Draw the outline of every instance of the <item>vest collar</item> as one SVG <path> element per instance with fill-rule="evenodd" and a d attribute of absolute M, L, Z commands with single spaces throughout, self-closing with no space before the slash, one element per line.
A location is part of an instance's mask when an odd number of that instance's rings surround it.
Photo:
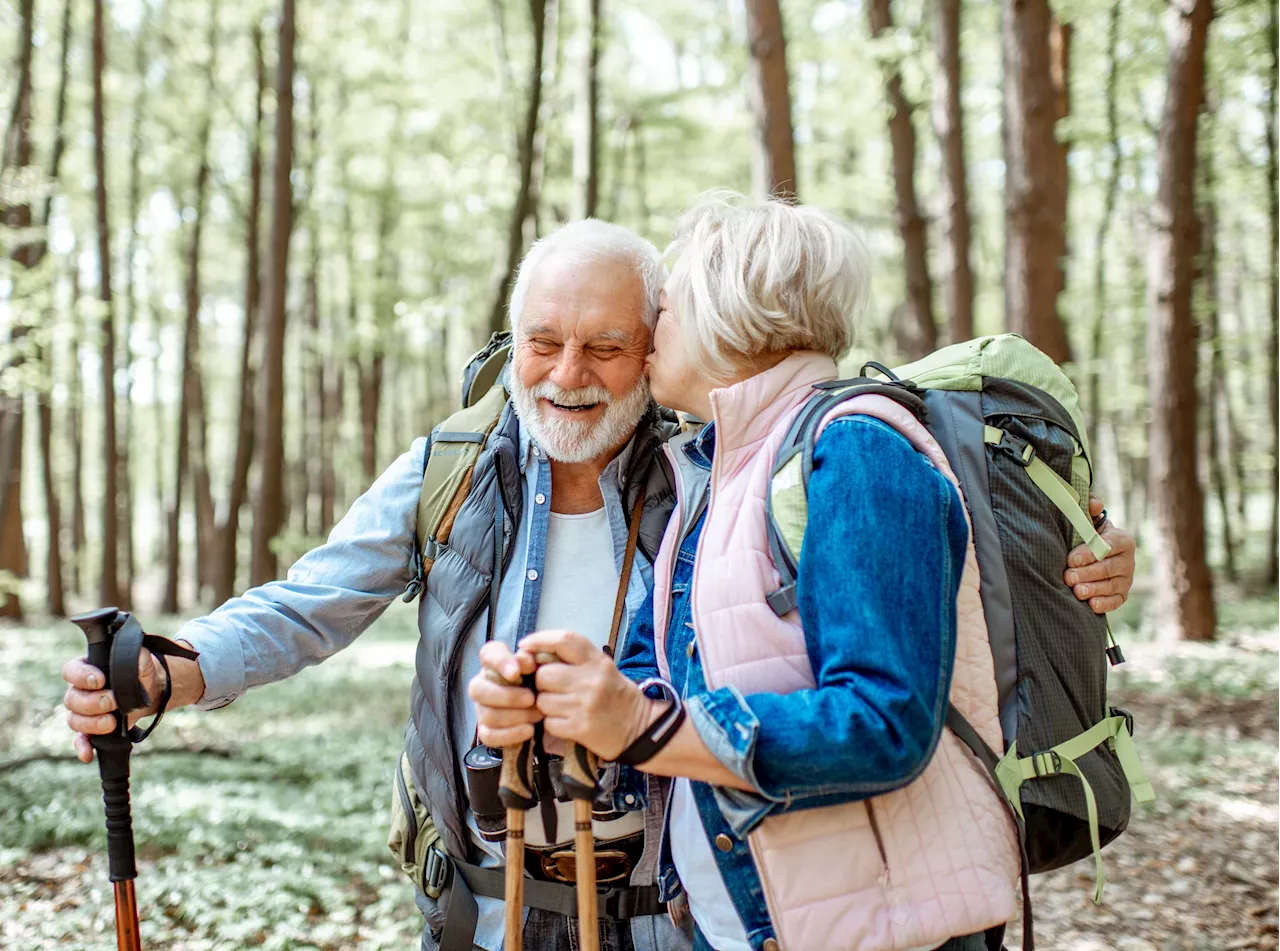
<path fill-rule="evenodd" d="M 712 390 L 710 396 L 715 424 L 717 457 L 748 447 L 763 440 L 777 427 L 781 418 L 800 403 L 814 384 L 837 378 L 836 362 L 829 356 L 817 351 L 795 351 L 772 368 L 733 385 Z"/>

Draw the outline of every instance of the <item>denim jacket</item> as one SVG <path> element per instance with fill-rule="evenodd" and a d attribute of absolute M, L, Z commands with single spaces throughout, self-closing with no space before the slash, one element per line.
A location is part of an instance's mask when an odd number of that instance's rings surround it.
<path fill-rule="evenodd" d="M 809 491 L 808 527 L 799 565 L 799 609 L 816 687 L 795 693 L 741 695 L 734 687 L 707 690 L 692 621 L 690 589 L 702 519 L 682 542 L 676 562 L 666 648 L 672 682 L 683 698 L 691 721 L 715 757 L 755 789 L 749 793 L 694 781 L 691 788 L 709 842 L 724 833 L 734 845 L 730 851 L 711 850 L 754 950 L 774 935 L 760 881 L 745 837 L 768 814 L 856 801 L 901 785 L 918 772 L 941 731 L 954 658 L 956 627 L 954 606 L 969 533 L 958 494 L 902 437 L 882 422 L 855 415 L 831 423 L 818 443 Z M 618 666 L 633 680 L 655 676 L 652 594 L 637 616 Z M 713 425 L 684 448 L 694 463 L 709 469 L 715 444 Z M 665 834 L 658 882 L 666 898 L 680 889 Z M 939 526 L 933 534 L 920 531 L 923 524 Z M 890 561 L 895 574 L 881 573 Z M 883 493 L 888 479 L 896 491 Z"/>

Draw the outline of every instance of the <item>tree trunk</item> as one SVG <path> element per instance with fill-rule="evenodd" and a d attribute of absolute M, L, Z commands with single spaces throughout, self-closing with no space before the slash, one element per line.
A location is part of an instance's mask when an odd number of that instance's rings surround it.
<path fill-rule="evenodd" d="M 1270 505 L 1267 558 L 1263 578 L 1264 584 L 1274 586 L 1280 576 L 1280 460 L 1280 271 L 1277 264 L 1280 259 L 1280 204 L 1277 179 L 1280 174 L 1277 153 L 1277 99 L 1280 82 L 1280 52 L 1277 47 L 1277 7 L 1273 2 L 1269 7 L 1268 33 L 1270 50 L 1270 65 L 1267 81 L 1267 113 L 1264 119 L 1267 148 L 1267 181 L 1269 204 L 1270 247 L 1268 273 L 1269 334 L 1266 349 L 1268 356 L 1268 395 L 1270 446 L 1268 494 Z"/>
<path fill-rule="evenodd" d="M 1060 364 L 1071 359 L 1067 336 L 1056 309 L 1061 272 L 1059 258 L 1063 242 L 1057 167 L 1061 150 L 1055 138 L 1055 122 L 1061 106 L 1055 89 L 1050 37 L 1052 16 L 1048 0 L 1003 0 L 1002 49 L 1004 68 L 1005 246 L 1006 329 L 1021 334 Z"/>
<path fill-rule="evenodd" d="M 935 22 L 935 45 L 938 61 L 935 83 L 934 122 L 942 158 L 941 168 L 949 258 L 946 270 L 945 291 L 951 343 L 967 340 L 974 336 L 973 319 L 974 280 L 970 255 L 971 229 L 964 144 L 964 121 L 961 101 L 962 81 L 960 50 L 961 0 L 938 0 Z"/>
<path fill-rule="evenodd" d="M 72 590 L 78 594 L 82 592 L 82 568 L 84 556 L 86 524 L 83 496 L 83 393 L 80 352 L 82 329 L 78 306 L 81 295 L 77 246 L 73 246 L 71 254 L 71 326 L 70 339 L 71 371 L 69 375 L 68 412 L 67 426 L 71 443 L 71 468 L 72 530 L 71 545 L 72 563 L 71 582 Z"/>
<path fill-rule="evenodd" d="M 202 294 L 200 267 L 206 203 L 210 172 L 209 153 L 213 116 L 218 45 L 218 4 L 215 0 L 210 9 L 208 40 L 209 56 L 206 66 L 205 110 L 196 145 L 198 160 L 193 197 L 194 216 L 191 222 L 186 253 L 185 316 L 183 335 L 181 381 L 174 460 L 173 491 L 167 510 L 168 534 L 165 587 L 162 611 L 172 614 L 179 610 L 179 591 L 181 579 L 181 515 L 185 477 L 189 471 L 196 489 L 193 500 L 196 512 L 198 554 L 208 541 L 201 529 L 210 507 L 207 469 L 204 465 L 203 385 L 200 376 L 199 316 Z M 197 554 L 196 596 L 204 580 L 200 568 L 204 558 Z M 193 421 L 195 425 L 194 446 L 191 434 Z"/>
<path fill-rule="evenodd" d="M 1158 193 L 1152 212 L 1153 229 L 1148 260 L 1148 312 L 1147 341 L 1151 414 L 1150 437 L 1150 487 L 1157 537 L 1154 545 L 1157 619 L 1183 639 L 1209 640 L 1215 636 L 1215 608 L 1212 596 L 1212 583 L 1205 556 L 1204 499 L 1196 471 L 1197 405 L 1197 335 L 1191 299 L 1196 248 L 1195 187 L 1197 120 L 1204 91 L 1206 38 L 1213 13 L 1211 0 L 1196 0 L 1186 12 L 1170 7 L 1167 89 L 1158 148 Z"/>
<path fill-rule="evenodd" d="M 892 153 L 898 227 L 903 247 L 907 299 L 895 318 L 894 337 L 902 356 L 908 360 L 916 360 L 937 348 L 937 334 L 932 307 L 932 286 L 928 268 L 927 228 L 916 198 L 915 182 L 916 144 L 911 105 L 903 91 L 901 74 L 896 65 L 886 67 L 884 75 L 885 90 L 891 110 L 888 124 Z M 867 8 L 872 38 L 878 38 L 894 29 L 889 0 L 871 0 Z"/>
<path fill-rule="evenodd" d="M 101 374 L 104 423 L 103 452 L 102 572 L 99 591 L 100 604 L 113 606 L 119 602 L 118 559 L 118 485 L 116 415 L 116 399 L 114 382 L 115 354 L 114 312 L 111 289 L 110 226 L 108 212 L 105 149 L 105 109 L 103 85 L 105 66 L 104 0 L 94 0 L 93 31 L 93 109 L 95 188 L 100 281 L 99 294 L 102 305 L 101 331 L 102 349 Z"/>
<path fill-rule="evenodd" d="M 1238 577 L 1231 507 L 1228 500 L 1228 484 L 1222 460 L 1223 452 L 1219 409 L 1225 401 L 1227 385 L 1221 323 L 1221 301 L 1217 262 L 1217 204 L 1215 159 L 1216 105 L 1206 100 L 1204 107 L 1203 143 L 1200 160 L 1204 191 L 1199 223 L 1200 245 L 1200 270 L 1204 283 L 1204 337 L 1209 345 L 1210 370 L 1204 405 L 1210 487 L 1220 508 L 1224 574 L 1233 583 Z"/>
<path fill-rule="evenodd" d="M 1066 288 L 1067 219 L 1070 173 L 1069 166 L 1069 142 L 1057 135 L 1058 124 L 1069 117 L 1071 110 L 1070 82 L 1071 47 L 1073 35 L 1073 26 L 1054 17 L 1050 26 L 1051 73 L 1055 106 L 1055 123 L 1052 174 L 1052 208 L 1054 216 L 1054 234 L 1058 243 L 1054 250 L 1056 301 Z M 1066 340 L 1065 325 L 1059 314 L 1058 323 Z M 1069 360 L 1070 348 L 1069 341 L 1066 346 Z"/>
<path fill-rule="evenodd" d="M 121 553 L 125 567 L 121 593 L 124 608 L 130 604 L 135 562 L 135 547 L 133 533 L 133 487 L 131 453 L 134 413 L 132 402 L 133 379 L 131 337 L 137 318 L 138 305 L 136 282 L 136 270 L 139 238 L 138 221 L 141 198 L 142 119 L 148 103 L 147 71 L 150 61 L 148 45 L 152 7 L 146 4 L 135 47 L 135 70 L 138 87 L 134 100 L 131 122 L 128 192 L 129 236 L 125 259 L 122 334 L 122 352 L 126 384 L 120 424 L 119 466 L 123 484 L 122 498 Z"/>
<path fill-rule="evenodd" d="M 231 598 L 235 590 L 240 513 L 245 501 L 255 436 L 254 371 L 253 361 L 255 332 L 260 314 L 260 268 L 259 237 L 262 179 L 263 102 L 266 85 L 266 74 L 261 27 L 255 22 L 252 31 L 256 80 L 255 113 L 249 167 L 250 194 L 245 216 L 246 248 L 244 327 L 240 361 L 240 396 L 235 453 L 226 507 L 218 527 L 219 562 L 215 587 L 215 600 L 220 604 Z"/>
<path fill-rule="evenodd" d="M 293 147 L 293 96 L 295 21 L 295 0 L 282 0 L 279 28 L 279 58 L 276 80 L 276 149 L 273 173 L 272 225 L 264 327 L 264 343 L 259 418 L 259 452 L 261 484 L 253 525 L 251 583 L 256 586 L 276 577 L 278 560 L 271 546 L 282 525 L 284 452 L 283 443 L 283 378 L 289 243 L 292 226 L 292 192 L 290 179 Z"/>
<path fill-rule="evenodd" d="M 594 217 L 597 211 L 599 187 L 599 101 L 599 63 L 601 0 L 583 0 L 579 14 L 583 18 L 581 30 L 582 42 L 580 52 L 583 58 L 578 103 L 577 129 L 575 137 L 573 158 L 575 207 L 573 213 L 575 219 Z"/>
<path fill-rule="evenodd" d="M 61 518 L 52 453 L 52 414 L 51 395 L 53 380 L 53 368 L 50 348 L 41 347 L 38 355 L 44 375 L 38 398 L 38 428 L 44 499 L 47 527 L 46 564 L 46 589 L 48 612 L 55 617 L 66 616 L 64 597 L 61 546 Z"/>
<path fill-rule="evenodd" d="M 333 467 L 332 448 L 327 441 L 324 422 L 327 364 L 327 347 L 322 344 L 319 280 L 321 261 L 320 234 L 320 212 L 316 196 L 319 143 L 319 115 L 317 106 L 316 85 L 314 81 L 309 86 L 309 160 L 308 183 L 311 199 L 309 203 L 309 258 L 306 282 L 306 307 L 310 332 L 309 352 L 311 363 L 306 381 L 308 414 L 301 427 L 304 434 L 305 491 L 303 504 L 307 517 L 304 521 L 304 534 L 311 535 L 316 528 L 310 524 L 310 499 L 321 494 L 325 469 Z M 327 531 L 327 525 L 320 530 Z"/>
<path fill-rule="evenodd" d="M 542 94 L 542 82 L 547 0 L 529 0 L 529 6 L 533 36 L 533 53 L 528 80 L 528 93 L 523 130 L 518 143 L 520 174 L 519 186 L 509 221 L 506 259 L 497 277 L 488 325 L 489 333 L 501 332 L 507 325 L 506 309 L 513 281 L 523 252 L 524 242 L 524 222 L 529 215 L 535 144 Z"/>
<path fill-rule="evenodd" d="M 1117 97 L 1118 46 L 1121 0 L 1112 0 L 1109 21 L 1107 45 L 1107 74 L 1105 96 L 1110 163 L 1102 213 L 1094 238 L 1093 313 L 1088 381 L 1089 434 L 1097 439 L 1102 419 L 1101 392 L 1102 369 L 1107 362 L 1104 350 L 1104 332 L 1107 321 L 1106 292 L 1106 247 L 1118 196 L 1121 171 L 1118 122 Z"/>
<path fill-rule="evenodd" d="M 749 59 L 748 86 L 751 108 L 756 124 L 756 161 L 754 166 L 757 193 L 795 200 L 798 194 L 794 153 L 794 143 L 784 29 L 778 0 L 745 0 Z"/>
<path fill-rule="evenodd" d="M 538 119 L 533 145 L 533 161 L 531 169 L 527 213 L 523 228 L 523 247 L 530 247 L 541 235 L 540 216 L 544 210 L 541 199 L 546 170 L 546 159 L 549 117 L 552 112 L 552 100 L 561 75 L 561 5 L 564 0 L 546 0 L 544 16 L 544 63 L 543 92 L 541 109 L 544 114 Z"/>
<path fill-rule="evenodd" d="M 0 406 L 0 572 L 23 578 L 28 570 L 21 504 L 23 459 L 24 396 L 20 391 L 16 396 L 4 398 Z M 18 82 L 3 149 L 3 169 L 19 170 L 31 165 L 32 65 L 34 18 L 34 0 L 22 0 L 20 10 L 22 24 L 18 37 Z M 12 277 L 19 278 L 34 265 L 36 249 L 31 238 L 32 213 L 30 203 L 24 202 L 7 207 L 3 222 L 15 237 L 11 258 L 14 263 Z M 10 367 L 24 363 L 29 316 L 20 312 L 10 326 L 9 342 L 12 353 Z M 0 617 L 21 619 L 23 614 L 18 593 L 14 591 L 0 600 Z"/>

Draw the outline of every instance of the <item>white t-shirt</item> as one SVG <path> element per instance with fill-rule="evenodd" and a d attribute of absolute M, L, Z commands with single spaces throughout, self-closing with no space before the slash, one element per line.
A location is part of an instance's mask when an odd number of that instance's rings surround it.
<path fill-rule="evenodd" d="M 592 512 L 574 515 L 550 513 L 536 630 L 567 629 L 579 632 L 601 648 L 607 645 L 619 580 L 610 528 L 604 507 Z M 644 813 L 636 811 L 614 821 L 592 823 L 596 840 L 609 840 L 644 830 Z M 560 802 L 557 806 L 557 842 L 572 842 L 574 825 L 572 803 Z M 548 845 L 539 808 L 527 812 L 525 838 L 527 845 Z"/>
<path fill-rule="evenodd" d="M 676 778 L 670 802 L 668 838 L 675 867 L 688 899 L 690 912 L 708 942 L 715 951 L 751 951 L 745 930 L 721 876 L 697 807 L 688 778 Z"/>

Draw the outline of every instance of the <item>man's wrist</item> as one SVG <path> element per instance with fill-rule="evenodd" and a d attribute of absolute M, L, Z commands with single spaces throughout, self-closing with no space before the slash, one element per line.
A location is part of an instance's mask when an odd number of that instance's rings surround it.
<path fill-rule="evenodd" d="M 202 700 L 205 692 L 204 678 L 198 660 L 168 657 L 169 673 L 172 683 L 172 692 L 168 706 L 169 710 L 198 703 Z M 194 649 L 193 645 L 185 640 L 179 640 L 175 643 Z M 162 667 L 159 676 L 165 677 Z"/>

